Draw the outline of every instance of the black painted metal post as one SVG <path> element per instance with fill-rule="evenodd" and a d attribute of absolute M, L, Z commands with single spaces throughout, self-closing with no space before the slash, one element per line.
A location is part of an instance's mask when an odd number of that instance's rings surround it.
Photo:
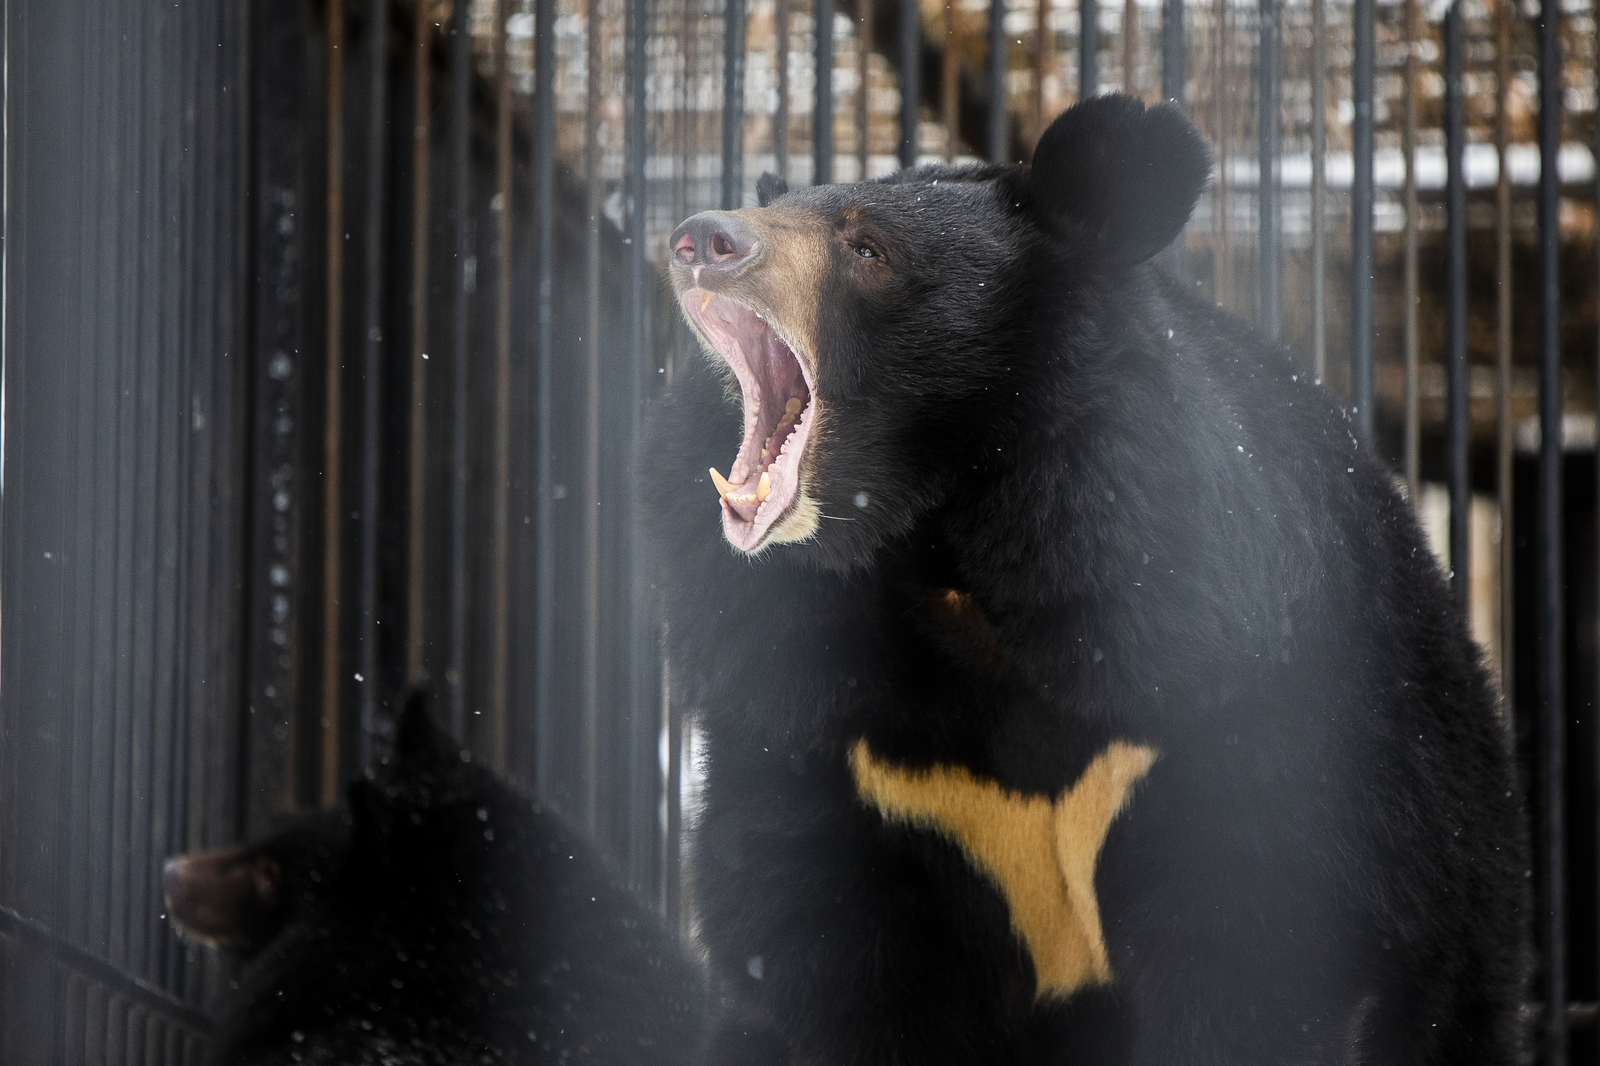
<path fill-rule="evenodd" d="M 1183 106 L 1185 101 L 1185 59 L 1184 0 L 1162 0 L 1162 95 L 1164 100 Z M 1168 254 L 1168 266 L 1175 276 L 1183 277 L 1186 271 L 1185 256 L 1185 236 L 1181 231 L 1170 247 Z"/>
<path fill-rule="evenodd" d="M 1419 273 L 1418 203 L 1416 182 L 1417 50 L 1421 0 L 1404 0 L 1402 7 L 1405 30 L 1406 53 L 1402 81 L 1403 90 L 1402 151 L 1404 158 L 1403 197 L 1404 205 L 1403 296 L 1405 303 L 1403 320 L 1404 380 L 1403 454 L 1407 492 L 1414 505 L 1420 500 L 1420 420 L 1419 397 L 1420 362 Z"/>
<path fill-rule="evenodd" d="M 1546 945 L 1546 978 L 1544 1062 L 1548 1066 L 1564 1066 L 1567 1057 L 1564 893 L 1565 709 L 1563 627 L 1564 586 L 1562 528 L 1562 415 L 1559 274 L 1559 176 L 1557 170 L 1561 128 L 1561 81 L 1560 0 L 1542 0 L 1538 33 L 1539 120 L 1538 131 L 1541 162 L 1538 195 L 1540 284 L 1539 351 L 1541 442 L 1539 460 L 1539 554 L 1538 624 L 1542 804 L 1545 815 L 1541 829 Z"/>
<path fill-rule="evenodd" d="M 338 804 L 344 777 L 341 750 L 341 716 L 332 710 L 343 706 L 345 673 L 342 640 L 343 521 L 345 514 L 343 475 L 343 418 L 344 164 L 344 59 L 346 36 L 343 0 L 329 0 L 326 10 L 327 42 L 326 142 L 325 349 L 323 452 L 322 637 L 321 702 L 331 712 L 321 715 L 320 798 L 325 807 Z"/>
<path fill-rule="evenodd" d="M 452 244 L 451 297 L 451 401 L 449 531 L 448 638 L 445 682 L 450 730 L 458 740 L 465 740 L 467 718 L 464 688 L 467 622 L 467 428 L 468 414 L 467 373 L 469 335 L 468 262 L 471 252 L 470 205 L 470 4 L 456 3 L 451 17 L 449 116 Z"/>
<path fill-rule="evenodd" d="M 1280 0 L 1259 0 L 1259 72 L 1258 187 L 1259 315 L 1261 328 L 1271 340 L 1278 340 L 1281 334 L 1280 255 L 1281 211 L 1281 121 Z"/>
<path fill-rule="evenodd" d="M 988 136 L 988 159 L 995 163 L 1006 162 L 1008 154 L 1007 91 L 1006 84 L 1009 52 L 1004 26 L 1006 11 L 1005 0 L 990 0 L 988 28 L 989 44 L 989 66 L 988 71 L 989 89 L 987 130 Z"/>
<path fill-rule="evenodd" d="M 490 570 L 488 594 L 490 623 L 489 692 L 485 746 L 494 769 L 503 773 L 509 769 L 510 604 L 511 466 L 512 278 L 514 270 L 514 146 L 511 81 L 509 68 L 508 27 L 512 0 L 494 0 L 495 204 L 494 389 L 492 432 Z"/>
<path fill-rule="evenodd" d="M 1311 136 L 1312 172 L 1310 199 L 1312 277 L 1311 293 L 1312 367 L 1314 380 L 1320 383 L 1326 378 L 1326 234 L 1325 210 L 1326 190 L 1326 105 L 1325 101 L 1326 35 L 1324 0 L 1312 0 Z"/>
<path fill-rule="evenodd" d="M 358 537 L 357 687 L 358 701 L 357 767 L 362 770 L 373 768 L 377 756 L 385 753 L 381 725 L 378 721 L 376 695 L 380 684 L 377 642 L 377 549 L 380 436 L 380 406 L 383 348 L 382 300 L 385 277 L 384 206 L 387 177 L 389 0 L 367 0 L 369 31 L 367 44 L 368 122 L 365 150 L 366 183 L 363 226 L 363 350 L 361 396 L 361 466 L 357 525 Z"/>
<path fill-rule="evenodd" d="M 737 209 L 743 203 L 743 170 L 745 101 L 744 95 L 746 45 L 746 16 L 744 0 L 726 0 L 724 23 L 724 80 L 723 90 L 721 207 L 725 210 Z"/>
<path fill-rule="evenodd" d="M 816 0 L 814 33 L 815 45 L 815 89 L 813 115 L 813 184 L 819 185 L 831 183 L 834 142 L 833 131 L 833 0 Z"/>
<path fill-rule="evenodd" d="M 1079 0 L 1080 27 L 1079 42 L 1079 99 L 1085 99 L 1099 92 L 1099 0 Z M 1040 3 L 1048 4 L 1049 0 L 1039 0 Z"/>
<path fill-rule="evenodd" d="M 1516 539 L 1512 534 L 1514 499 L 1513 470 L 1513 427 L 1511 407 L 1512 295 L 1511 264 L 1511 186 L 1509 169 L 1505 164 L 1510 136 L 1508 107 L 1509 103 L 1512 0 L 1497 0 L 1495 14 L 1496 117 L 1495 134 L 1497 169 L 1496 194 L 1496 361 L 1497 493 L 1502 529 L 1499 552 L 1500 568 L 1500 662 L 1499 681 L 1508 711 L 1514 714 L 1516 684 L 1514 655 L 1516 599 L 1514 564 Z"/>
<path fill-rule="evenodd" d="M 602 104 L 603 39 L 599 0 L 584 0 L 587 55 L 585 87 L 584 170 L 585 191 L 584 292 L 586 318 L 580 338 L 582 344 L 584 413 L 582 429 L 583 485 L 575 493 L 582 506 L 581 625 L 578 786 L 574 814 L 585 832 L 596 837 L 599 828 L 600 718 L 601 515 L 604 503 L 601 464 L 602 375 L 601 371 L 603 190 L 601 170 L 600 120 Z M 742 9 L 741 0 L 729 0 L 729 7 Z"/>
<path fill-rule="evenodd" d="M 548 793 L 554 767 L 552 694 L 554 615 L 554 533 L 551 417 L 552 413 L 554 225 L 553 206 L 555 153 L 554 44 L 555 0 L 535 0 L 534 186 L 536 331 L 535 336 L 535 468 L 536 504 L 535 510 L 534 727 L 534 788 Z"/>
<path fill-rule="evenodd" d="M 1454 596 L 1463 610 L 1467 609 L 1470 584 L 1469 523 L 1471 499 L 1469 477 L 1469 371 L 1467 345 L 1467 242 L 1466 196 L 1464 176 L 1465 128 L 1464 124 L 1462 0 L 1457 0 L 1447 9 L 1444 26 L 1444 45 L 1447 175 L 1447 363 L 1448 385 L 1447 440 L 1450 507 L 1449 548 Z"/>
<path fill-rule="evenodd" d="M 783 179 L 788 180 L 788 143 L 790 79 L 789 73 L 791 22 L 789 0 L 775 0 L 775 56 L 777 96 L 773 122 L 773 134 L 776 172 Z M 689 76 L 687 62 L 685 68 L 685 77 Z"/>
<path fill-rule="evenodd" d="M 1184 10 L 1183 0 L 1162 0 L 1162 95 L 1164 100 L 1182 104 L 1185 100 L 1185 54 L 1186 50 Z"/>
<path fill-rule="evenodd" d="M 918 133 L 920 93 L 919 79 L 921 58 L 921 18 L 918 0 L 901 0 L 899 55 L 901 102 L 899 157 L 901 166 L 909 168 L 915 165 L 918 152 Z"/>
<path fill-rule="evenodd" d="M 1350 403 L 1356 436 L 1363 447 L 1373 448 L 1373 223 L 1374 179 L 1373 168 L 1374 12 L 1373 0 L 1354 0 L 1352 81 L 1354 112 L 1352 131 L 1353 164 L 1351 236 L 1352 256 L 1351 299 L 1351 380 Z"/>
<path fill-rule="evenodd" d="M 429 282 L 431 163 L 432 49 L 434 26 L 426 4 L 417 4 L 414 25 L 414 84 L 412 141 L 411 330 L 408 453 L 407 594 L 407 683 L 417 684 L 424 678 L 425 588 L 425 512 L 427 505 L 427 399 L 426 348 L 430 287 Z"/>
<path fill-rule="evenodd" d="M 871 58 L 875 45 L 874 0 L 855 0 L 856 7 L 857 53 L 856 128 L 857 144 L 858 180 L 866 180 L 869 174 L 871 155 Z"/>
<path fill-rule="evenodd" d="M 658 870 L 659 842 L 657 811 L 660 783 L 655 768 L 662 699 L 658 674 L 659 648 L 645 564 L 636 533 L 640 519 L 635 494 L 629 494 L 625 555 L 629 573 L 629 686 L 629 859 L 635 885 L 646 887 L 652 877 L 676 876 L 675 871 Z M 649 0 L 628 0 L 625 57 L 626 120 L 625 124 L 624 193 L 628 255 L 627 277 L 629 398 L 634 436 L 631 450 L 636 462 L 640 446 L 636 428 L 643 424 L 647 381 L 652 379 L 646 334 L 649 294 L 645 222 L 648 210 L 645 167 L 649 146 L 646 90 Z M 676 795 L 666 797 L 669 805 L 677 803 Z M 669 761 L 677 758 L 677 752 L 669 752 Z"/>

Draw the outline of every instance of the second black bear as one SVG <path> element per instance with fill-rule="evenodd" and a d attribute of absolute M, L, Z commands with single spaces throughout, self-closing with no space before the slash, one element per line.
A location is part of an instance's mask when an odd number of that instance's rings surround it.
<path fill-rule="evenodd" d="M 1209 152 L 1178 109 L 1105 96 L 1079 104 L 1049 127 L 1030 166 L 920 167 L 877 182 L 793 190 L 764 177 L 759 208 L 695 215 L 673 234 L 672 286 L 710 358 L 682 368 L 655 414 L 647 474 L 677 698 L 702 710 L 707 774 L 694 871 L 702 933 L 719 980 L 799 1066 L 1064 1063 L 1506 1064 L 1517 1060 L 1526 959 L 1526 836 L 1508 732 L 1475 648 L 1407 504 L 1329 396 L 1281 351 L 1147 262 L 1178 235 L 1209 175 Z"/>
<path fill-rule="evenodd" d="M 456 746 L 430 723 L 417 696 L 403 714 L 392 770 L 380 781 L 352 784 L 349 809 L 307 813 L 263 841 L 169 860 L 165 876 L 169 911 L 187 934 L 247 956 L 222 1032 L 217 1061 L 228 1066 L 288 1066 L 297 1063 L 349 1066 L 439 1066 L 471 1063 L 684 1066 L 696 1061 L 709 1006 L 699 968 L 653 914 L 621 886 L 590 844 L 555 815 L 460 756 Z"/>

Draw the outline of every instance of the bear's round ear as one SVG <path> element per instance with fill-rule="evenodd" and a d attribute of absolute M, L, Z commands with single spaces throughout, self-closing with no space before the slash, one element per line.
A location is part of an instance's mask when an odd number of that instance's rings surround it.
<path fill-rule="evenodd" d="M 756 189 L 759 206 L 766 207 L 775 199 L 789 192 L 787 181 L 783 178 L 771 172 L 763 172 L 756 184 Z"/>
<path fill-rule="evenodd" d="M 1064 112 L 1044 133 L 1035 151 L 1029 180 L 1034 208 L 1046 229 L 1064 238 L 1089 244 L 1086 251 L 1111 268 L 1135 266 L 1168 245 L 1180 233 L 1210 175 L 1211 153 L 1197 131 L 1176 105 L 1164 104 L 1148 109 L 1136 98 L 1117 94 L 1092 97 Z"/>
<path fill-rule="evenodd" d="M 448 758 L 454 751 L 454 746 L 448 737 L 434 725 L 427 711 L 425 691 L 418 686 L 407 695 L 399 721 L 394 748 L 396 768 L 418 769 Z"/>

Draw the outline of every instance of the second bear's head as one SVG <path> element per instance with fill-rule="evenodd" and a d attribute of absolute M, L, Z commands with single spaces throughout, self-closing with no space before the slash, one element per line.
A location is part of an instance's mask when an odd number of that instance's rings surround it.
<path fill-rule="evenodd" d="M 876 181 L 791 190 L 770 174 L 758 183 L 760 207 L 695 215 L 671 235 L 671 281 L 683 312 L 714 359 L 727 365 L 730 391 L 744 403 L 743 439 L 727 477 L 714 470 L 727 541 L 745 552 L 810 540 L 824 565 L 847 568 L 889 537 L 902 534 L 962 479 L 1004 478 L 1016 472 L 1007 453 L 1074 405 L 1059 392 L 1094 379 L 1093 366 L 1069 375 L 1070 363 L 1106 347 L 1101 336 L 1118 303 L 1115 292 L 1182 230 L 1210 173 L 1210 152 L 1175 106 L 1150 108 L 1127 96 L 1103 96 L 1081 103 L 1058 118 L 1042 136 L 1031 165 L 923 166 Z"/>

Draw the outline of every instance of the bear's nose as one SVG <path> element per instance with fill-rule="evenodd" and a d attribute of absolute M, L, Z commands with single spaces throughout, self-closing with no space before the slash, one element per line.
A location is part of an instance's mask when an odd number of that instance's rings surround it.
<path fill-rule="evenodd" d="M 701 266 L 716 269 L 730 269 L 747 262 L 760 252 L 760 244 L 753 230 L 734 214 L 718 211 L 707 211 L 693 216 L 681 223 L 673 233 L 671 243 L 675 263 L 684 266 Z"/>

